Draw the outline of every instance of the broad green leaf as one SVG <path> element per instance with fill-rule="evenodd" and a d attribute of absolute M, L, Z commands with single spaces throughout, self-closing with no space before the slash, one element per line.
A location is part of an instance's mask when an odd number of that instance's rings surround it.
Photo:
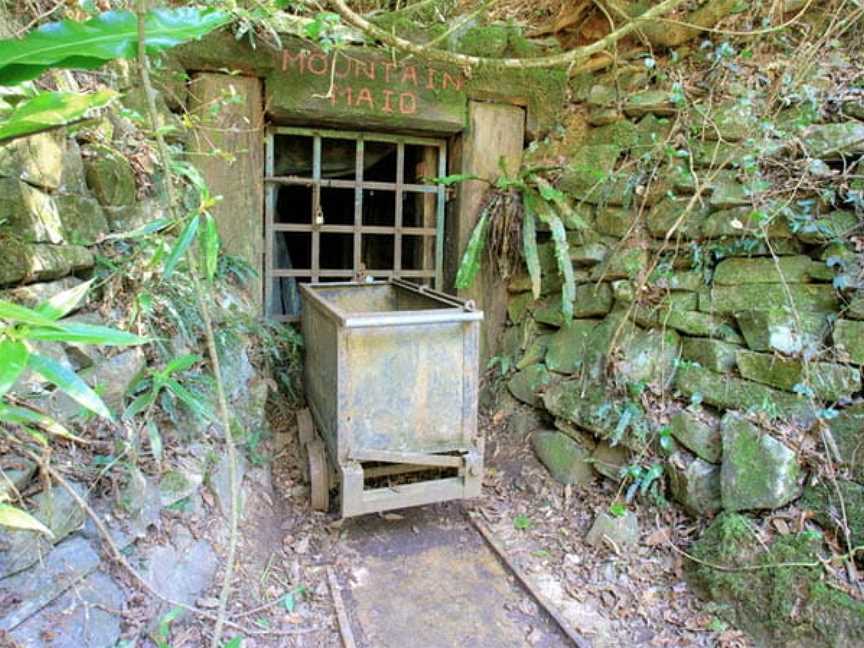
<path fill-rule="evenodd" d="M 470 238 L 457 273 L 456 282 L 456 287 L 460 289 L 465 289 L 471 285 L 480 268 L 482 254 L 486 241 L 487 225 L 489 217 L 488 213 L 484 212 L 474 229 Z"/>
<path fill-rule="evenodd" d="M 555 253 L 559 271 L 563 278 L 562 289 L 562 314 L 565 325 L 569 325 L 573 317 L 573 306 L 576 295 L 576 286 L 573 267 L 569 252 L 569 245 L 563 223 L 557 214 L 551 214 L 549 218 L 549 224 L 554 243 Z"/>
<path fill-rule="evenodd" d="M 203 263 L 207 280 L 212 282 L 215 276 L 218 265 L 218 258 L 220 243 L 216 222 L 212 215 L 208 211 L 205 215 L 204 231 L 200 240 L 202 251 Z"/>
<path fill-rule="evenodd" d="M 112 421 L 114 417 L 102 400 L 78 375 L 49 358 L 36 354 L 30 354 L 28 366 L 64 392 L 71 398 L 87 409 Z"/>
<path fill-rule="evenodd" d="M 0 341 L 0 397 L 7 393 L 15 383 L 25 368 L 27 363 L 29 352 L 25 344 L 15 340 L 4 339 Z"/>
<path fill-rule="evenodd" d="M 59 319 L 67 315 L 78 306 L 86 295 L 95 280 L 91 280 L 51 297 L 48 301 L 39 305 L 36 309 L 37 312 L 53 320 Z"/>
<path fill-rule="evenodd" d="M 91 93 L 51 92 L 43 92 L 30 99 L 19 104 L 0 123 L 0 143 L 66 125 L 83 119 L 89 111 L 106 106 L 119 95 L 116 91 L 104 89 Z"/>
<path fill-rule="evenodd" d="M 128 232 L 120 232 L 106 236 L 104 240 L 123 240 L 141 238 L 162 230 L 172 225 L 174 221 L 169 218 L 159 218 Z"/>
<path fill-rule="evenodd" d="M 243 644 L 243 640 L 242 637 L 233 637 L 229 642 L 225 644 L 224 648 L 242 648 Z"/>
<path fill-rule="evenodd" d="M 191 218 L 178 238 L 167 259 L 163 271 L 163 279 L 169 279 L 180 259 L 194 239 L 196 235 L 200 220 L 197 215 Z"/>
<path fill-rule="evenodd" d="M 20 530 L 25 530 L 36 531 L 44 534 L 53 539 L 53 533 L 45 526 L 35 518 L 28 513 L 10 505 L 4 503 L 0 505 L 0 525 Z"/>
<path fill-rule="evenodd" d="M 431 180 L 435 184 L 448 187 L 453 185 L 459 183 L 471 180 L 480 180 L 480 178 L 473 174 L 454 174 L 450 175 L 436 177 Z"/>
<path fill-rule="evenodd" d="M 108 11 L 84 22 L 67 20 L 47 24 L 29 33 L 22 39 L 8 39 L 0 41 L 0 85 L 12 85 L 37 77 L 49 67 L 57 68 L 94 69 L 111 60 L 119 58 L 134 58 L 137 54 L 138 27 L 136 15 L 130 11 Z M 148 12 L 146 18 L 146 45 L 149 52 L 160 51 L 200 37 L 228 22 L 231 16 L 223 12 L 193 7 L 183 7 L 171 9 L 155 9 Z"/>
<path fill-rule="evenodd" d="M 0 300 L 0 320 L 4 320 L 10 323 L 22 323 L 36 326 L 51 327 L 55 327 L 60 326 L 55 321 L 38 312 L 20 305 L 10 302 L 4 300 Z"/>
<path fill-rule="evenodd" d="M 0 403 L 0 421 L 12 424 L 25 426 L 34 425 L 55 436 L 80 443 L 85 443 L 84 440 L 68 431 L 65 427 L 53 419 L 45 415 L 23 407 Z"/>
<path fill-rule="evenodd" d="M 157 395 L 157 390 L 150 390 L 134 398 L 122 415 L 124 419 L 130 419 L 147 409 L 154 402 Z"/>
<path fill-rule="evenodd" d="M 158 373 L 166 379 L 176 372 L 187 370 L 202 360 L 202 356 L 195 354 L 187 354 L 174 359 L 166 365 L 166 367 Z"/>
<path fill-rule="evenodd" d="M 198 415 L 214 422 L 218 422 L 218 418 L 201 395 L 192 392 L 173 379 L 165 382 L 165 387 L 187 406 L 191 410 Z"/>
<path fill-rule="evenodd" d="M 541 291 L 541 270 L 536 237 L 536 224 L 534 212 L 526 194 L 525 201 L 525 206 L 522 227 L 523 253 L 531 282 L 534 299 L 539 299 Z"/>
<path fill-rule="evenodd" d="M 157 462 L 161 461 L 163 452 L 163 447 L 162 438 L 156 425 L 153 421 L 148 421 L 146 427 L 151 450 L 153 457 Z"/>
<path fill-rule="evenodd" d="M 150 342 L 148 338 L 139 336 L 128 332 L 104 326 L 70 322 L 66 323 L 58 322 L 54 328 L 50 328 L 38 326 L 28 329 L 27 339 L 107 346 L 115 346 L 120 347 L 141 345 Z"/>
<path fill-rule="evenodd" d="M 553 187 L 543 176 L 531 175 L 529 179 L 535 183 L 541 196 L 544 200 L 549 201 L 555 206 L 560 214 L 570 223 L 581 229 L 588 229 L 589 225 L 585 221 L 579 214 L 575 212 L 565 194 L 561 191 Z"/>

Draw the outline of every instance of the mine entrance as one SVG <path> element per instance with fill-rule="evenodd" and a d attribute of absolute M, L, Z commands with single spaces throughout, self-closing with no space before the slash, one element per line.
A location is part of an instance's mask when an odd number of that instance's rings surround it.
<path fill-rule="evenodd" d="M 299 319 L 299 282 L 344 281 L 366 277 L 385 279 L 395 277 L 441 289 L 445 191 L 433 178 L 446 175 L 446 144 L 443 140 L 383 134 L 280 127 L 268 130 L 266 158 L 265 251 L 265 300 L 269 316 L 290 322 Z"/>

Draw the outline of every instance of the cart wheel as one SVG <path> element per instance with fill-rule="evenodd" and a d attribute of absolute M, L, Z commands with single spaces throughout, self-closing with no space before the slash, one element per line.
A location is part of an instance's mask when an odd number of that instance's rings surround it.
<path fill-rule="evenodd" d="M 298 431 L 298 437 L 301 448 L 314 439 L 316 435 L 315 433 L 314 424 L 309 408 L 298 411 L 296 415 Z"/>
<path fill-rule="evenodd" d="M 312 510 L 329 511 L 329 484 L 327 460 L 324 445 L 319 439 L 314 439 L 306 445 Z"/>

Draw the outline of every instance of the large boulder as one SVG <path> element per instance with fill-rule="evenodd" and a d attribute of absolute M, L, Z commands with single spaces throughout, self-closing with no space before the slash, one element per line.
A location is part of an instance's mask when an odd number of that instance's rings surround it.
<path fill-rule="evenodd" d="M 546 467 L 553 478 L 563 484 L 583 484 L 592 480 L 594 475 L 589 462 L 590 451 L 579 444 L 570 437 L 556 430 L 541 430 L 532 435 L 532 444 L 537 457 Z"/>
<path fill-rule="evenodd" d="M 801 475 L 795 452 L 735 413 L 727 413 L 721 423 L 723 454 L 721 478 L 723 508 L 732 511 L 779 508 L 797 498 L 801 493 L 799 481 Z"/>

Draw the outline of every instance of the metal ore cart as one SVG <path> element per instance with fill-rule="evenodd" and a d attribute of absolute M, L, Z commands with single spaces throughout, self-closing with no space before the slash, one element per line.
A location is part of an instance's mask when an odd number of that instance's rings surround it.
<path fill-rule="evenodd" d="M 473 303 L 427 288 L 394 279 L 387 282 L 359 283 L 322 283 L 302 285 L 302 327 L 305 343 L 305 390 L 310 409 L 301 411 L 298 417 L 299 436 L 308 458 L 313 508 L 328 510 L 330 488 L 338 486 L 341 516 L 346 517 L 475 496 L 480 494 L 483 468 L 483 441 L 477 431 L 479 328 L 484 314 L 474 310 Z"/>

